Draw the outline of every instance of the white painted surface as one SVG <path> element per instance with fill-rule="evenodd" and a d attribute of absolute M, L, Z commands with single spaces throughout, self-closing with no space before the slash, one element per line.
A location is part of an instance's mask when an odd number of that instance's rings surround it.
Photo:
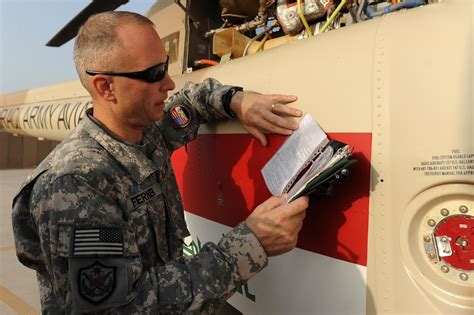
<path fill-rule="evenodd" d="M 300 249 L 295 249 L 289 253 L 276 257 L 270 258 L 269 264 L 263 271 L 248 282 L 248 292 L 255 296 L 255 302 L 241 294 L 236 293 L 229 301 L 232 305 L 245 314 L 366 314 L 366 267 L 350 263 Z M 230 228 L 190 213 L 186 212 L 186 220 L 195 244 L 198 238 L 202 244 L 210 241 L 218 242 L 222 234 L 228 232 Z"/>

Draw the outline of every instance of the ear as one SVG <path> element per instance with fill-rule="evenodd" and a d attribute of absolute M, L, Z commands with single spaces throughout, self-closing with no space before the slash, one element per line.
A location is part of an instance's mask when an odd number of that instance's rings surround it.
<path fill-rule="evenodd" d="M 98 96 L 107 101 L 116 103 L 116 97 L 114 91 L 114 87 L 113 78 L 109 76 L 103 75 L 97 75 L 92 78 L 92 85 Z"/>

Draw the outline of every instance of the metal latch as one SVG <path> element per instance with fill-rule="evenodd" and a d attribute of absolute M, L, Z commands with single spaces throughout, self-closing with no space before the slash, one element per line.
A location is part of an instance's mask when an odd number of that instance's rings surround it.
<path fill-rule="evenodd" d="M 450 244 L 450 238 L 447 236 L 436 236 L 436 241 L 438 256 L 441 257 L 447 257 L 452 255 L 452 250 Z"/>
<path fill-rule="evenodd" d="M 431 262 L 439 262 L 441 257 L 447 257 L 452 255 L 452 251 L 450 243 L 450 238 L 447 236 L 436 236 L 433 234 L 424 236 L 424 248 L 427 255 Z"/>

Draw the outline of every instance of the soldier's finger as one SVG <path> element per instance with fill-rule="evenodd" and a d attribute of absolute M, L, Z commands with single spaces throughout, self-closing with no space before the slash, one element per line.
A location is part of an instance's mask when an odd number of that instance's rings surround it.
<path fill-rule="evenodd" d="M 284 129 L 297 130 L 299 126 L 297 122 L 292 121 L 289 117 L 285 118 L 275 114 L 273 114 L 277 111 L 273 110 L 272 113 L 267 113 L 269 114 L 265 115 L 265 119 L 269 122 L 274 126 L 280 127 Z M 273 107 L 275 108 L 280 107 L 287 107 L 284 105 L 279 104 L 281 105 Z"/>
<path fill-rule="evenodd" d="M 289 203 L 282 207 L 281 206 L 282 212 L 281 214 L 289 218 L 292 217 L 296 216 L 297 217 L 303 213 L 304 213 L 308 206 L 308 198 L 307 196 L 303 196 Z"/>
<path fill-rule="evenodd" d="M 301 117 L 303 113 L 302 111 L 295 108 L 289 106 L 285 104 L 276 103 L 272 105 L 272 112 L 281 115 L 285 115 L 295 117 Z"/>
<path fill-rule="evenodd" d="M 297 100 L 298 99 L 297 96 L 293 95 L 276 94 L 272 94 L 271 96 L 273 100 L 273 103 L 278 103 L 285 104 L 293 102 Z"/>
<path fill-rule="evenodd" d="M 277 126 L 267 120 L 262 119 L 262 120 L 259 121 L 258 126 L 263 129 L 269 132 L 274 133 L 285 135 L 290 135 L 294 132 L 293 131 L 292 129 L 284 128 Z"/>
<path fill-rule="evenodd" d="M 258 128 L 250 126 L 245 126 L 245 127 L 251 135 L 253 135 L 256 139 L 260 141 L 263 146 L 267 146 L 267 140 L 265 134 L 258 129 Z"/>
<path fill-rule="evenodd" d="M 285 193 L 284 195 L 278 196 L 273 196 L 269 198 L 257 207 L 259 211 L 264 212 L 271 210 L 280 206 L 285 202 L 287 196 Z"/>

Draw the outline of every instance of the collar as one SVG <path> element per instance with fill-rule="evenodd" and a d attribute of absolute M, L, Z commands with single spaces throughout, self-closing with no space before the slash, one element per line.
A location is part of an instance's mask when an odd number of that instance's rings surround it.
<path fill-rule="evenodd" d="M 83 120 L 84 122 L 84 128 L 94 140 L 95 140 L 122 165 L 129 172 L 136 182 L 140 184 L 152 174 L 158 170 L 157 166 L 149 159 L 146 156 L 138 146 L 124 142 L 110 134 L 103 125 L 92 117 L 93 107 L 87 110 Z"/>

